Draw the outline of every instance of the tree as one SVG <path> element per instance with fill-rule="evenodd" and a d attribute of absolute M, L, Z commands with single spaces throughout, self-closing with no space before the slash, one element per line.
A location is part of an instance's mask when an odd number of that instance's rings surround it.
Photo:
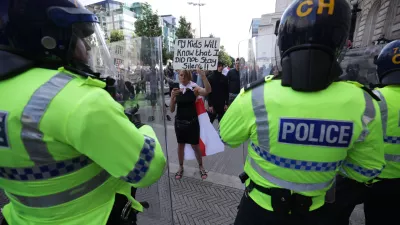
<path fill-rule="evenodd" d="M 218 56 L 218 60 L 222 62 L 225 65 L 229 67 L 231 67 L 232 63 L 231 58 L 227 52 L 226 51 L 223 45 L 221 45 L 220 48 Z"/>
<path fill-rule="evenodd" d="M 151 8 L 151 7 L 148 3 L 144 3 L 142 9 L 142 18 L 136 21 L 134 25 L 135 27 L 135 32 L 138 37 L 157 37 L 162 35 L 162 29 L 159 24 L 159 18 L 156 11 L 155 13 L 154 13 Z"/>
<path fill-rule="evenodd" d="M 176 36 L 178 39 L 189 38 L 194 38 L 192 26 L 192 24 L 186 20 L 186 18 L 181 16 L 178 23 L 179 23 L 179 26 L 177 30 L 176 31 Z"/>
<path fill-rule="evenodd" d="M 110 33 L 110 42 L 115 42 L 120 41 L 125 39 L 125 38 L 124 34 L 122 30 L 112 30 Z"/>
<path fill-rule="evenodd" d="M 232 65 L 235 65 L 235 57 L 234 59 L 231 55 L 230 57 Z"/>
<path fill-rule="evenodd" d="M 140 59 L 144 64 L 152 66 L 160 60 L 158 57 L 157 51 L 162 49 L 154 49 L 154 46 L 158 46 L 153 37 L 157 37 L 162 35 L 162 29 L 159 24 L 159 18 L 157 12 L 153 12 L 150 5 L 148 3 L 144 3 L 142 9 L 142 17 L 134 23 L 135 29 L 135 34 L 139 37 L 141 37 L 140 43 Z"/>
<path fill-rule="evenodd" d="M 168 60 L 171 59 L 173 59 L 174 55 L 173 56 L 173 52 L 167 51 L 169 50 L 165 47 L 168 45 L 164 42 L 162 50 L 163 62 L 164 65 L 166 65 Z"/>

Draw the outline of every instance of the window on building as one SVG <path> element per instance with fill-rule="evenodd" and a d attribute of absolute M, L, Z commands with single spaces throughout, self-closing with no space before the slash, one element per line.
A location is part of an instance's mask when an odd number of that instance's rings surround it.
<path fill-rule="evenodd" d="M 372 6 L 368 14 L 367 19 L 365 25 L 363 37 L 363 46 L 367 46 L 371 45 L 374 40 L 373 40 L 376 22 L 378 15 L 381 3 L 381 1 L 376 1 Z"/>
<path fill-rule="evenodd" d="M 101 57 L 96 57 L 97 66 L 102 66 L 103 64 Z"/>
<path fill-rule="evenodd" d="M 114 65 L 117 66 L 123 65 L 123 61 L 124 62 L 122 59 L 114 58 Z"/>
<path fill-rule="evenodd" d="M 390 0 L 389 11 L 386 15 L 385 28 L 384 33 L 386 38 L 390 40 L 393 40 L 400 39 L 400 2 L 396 1 L 391 1 Z"/>
<path fill-rule="evenodd" d="M 123 47 L 121 46 L 116 46 L 115 50 L 115 54 L 122 55 L 123 53 Z"/>

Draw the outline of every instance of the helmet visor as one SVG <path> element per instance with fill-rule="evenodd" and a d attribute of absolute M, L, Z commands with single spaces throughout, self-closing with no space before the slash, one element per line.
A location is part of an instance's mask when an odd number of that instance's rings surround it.
<path fill-rule="evenodd" d="M 116 70 L 113 63 L 107 46 L 105 42 L 104 36 L 101 30 L 99 25 L 96 23 L 77 23 L 72 25 L 72 34 L 68 52 L 68 60 L 71 65 L 77 69 L 81 70 L 85 72 L 94 73 L 99 73 L 102 77 L 106 77 L 110 76 L 114 78 L 116 77 Z"/>

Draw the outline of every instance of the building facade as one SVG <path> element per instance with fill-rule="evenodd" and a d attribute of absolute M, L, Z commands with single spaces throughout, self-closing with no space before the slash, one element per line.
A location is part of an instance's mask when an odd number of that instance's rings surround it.
<path fill-rule="evenodd" d="M 400 39 L 400 0 L 353 0 L 349 2 L 353 4 L 358 3 L 361 11 L 357 13 L 357 19 L 353 45 L 355 47 L 367 47 L 373 45 L 373 42 L 377 41 L 379 38 L 383 37 L 389 40 L 393 40 Z"/>
<path fill-rule="evenodd" d="M 341 64 L 344 74 L 355 71 L 360 76 L 366 78 L 365 81 L 369 83 L 377 83 L 376 72 L 376 66 L 374 63 L 374 59 L 385 45 L 390 41 L 400 39 L 400 0 L 349 0 L 349 3 L 358 7 L 355 24 L 354 36 L 352 45 L 350 49 L 345 50 Z"/>
<path fill-rule="evenodd" d="M 135 18 L 137 19 L 141 19 L 143 15 L 143 10 L 145 3 L 139 2 L 134 2 L 133 4 L 132 2 L 131 8 L 132 10 L 135 14 Z"/>
<path fill-rule="evenodd" d="M 172 52 L 174 52 L 174 45 L 176 37 L 176 29 L 177 31 L 176 22 L 176 17 L 175 17 L 171 15 L 161 15 L 160 18 L 160 25 L 162 28 L 162 33 L 164 46 L 167 48 L 167 51 Z"/>
<path fill-rule="evenodd" d="M 249 32 L 251 37 L 251 38 L 259 36 L 258 35 L 258 29 L 260 24 L 261 18 L 253 18 L 251 24 Z"/>
<path fill-rule="evenodd" d="M 257 34 L 256 47 L 256 56 L 257 64 L 262 65 L 267 65 L 272 63 L 275 64 L 277 55 L 276 48 L 276 40 L 275 29 L 277 21 L 279 21 L 284 11 L 294 0 L 276 0 L 275 7 L 275 12 L 268 14 L 263 14 L 260 21 Z"/>
<path fill-rule="evenodd" d="M 125 1 L 104 0 L 102 1 L 98 1 L 92 4 L 85 6 L 90 10 L 98 16 L 100 24 L 105 35 L 106 39 L 110 37 L 111 32 L 114 30 L 121 30 L 124 35 L 126 40 L 131 39 L 134 34 L 135 27 L 134 26 L 135 20 L 136 22 L 135 14 L 132 8 L 132 5 Z"/>
<path fill-rule="evenodd" d="M 277 13 L 266 14 L 262 15 L 260 25 L 258 29 L 257 48 L 257 59 L 258 63 L 264 64 L 268 64 L 274 62 L 275 60 L 276 39 L 275 30 L 276 22 L 281 18 L 282 12 L 275 12 Z"/>

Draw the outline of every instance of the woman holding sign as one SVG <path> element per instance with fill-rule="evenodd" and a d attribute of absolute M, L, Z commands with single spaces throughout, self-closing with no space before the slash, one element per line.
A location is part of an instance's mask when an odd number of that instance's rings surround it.
<path fill-rule="evenodd" d="M 202 158 L 199 147 L 200 129 L 195 103 L 198 96 L 207 96 L 211 91 L 211 87 L 204 72 L 198 68 L 197 72 L 201 77 L 204 84 L 205 88 L 199 87 L 196 83 L 192 82 L 192 75 L 190 70 L 183 70 L 179 71 L 179 83 L 173 89 L 171 94 L 170 109 L 171 113 L 173 113 L 177 104 L 177 111 L 175 119 L 175 129 L 178 145 L 178 156 L 180 167 L 175 176 L 176 179 L 181 179 L 184 171 L 183 167 L 184 157 L 184 152 L 185 144 L 190 144 L 195 152 L 196 158 L 199 164 L 200 174 L 203 180 L 207 178 L 207 173 L 204 168 L 202 162 Z"/>

